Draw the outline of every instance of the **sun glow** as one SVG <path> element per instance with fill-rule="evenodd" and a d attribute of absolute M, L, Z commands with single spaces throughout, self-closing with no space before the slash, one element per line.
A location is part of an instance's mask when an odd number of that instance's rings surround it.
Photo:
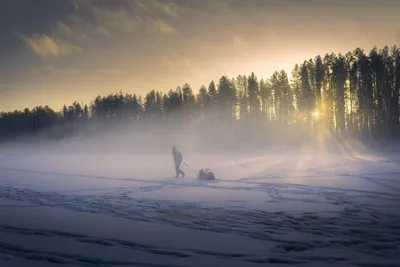
<path fill-rule="evenodd" d="M 319 118 L 319 112 L 317 111 L 315 111 L 313 115 L 314 118 L 318 120 Z"/>

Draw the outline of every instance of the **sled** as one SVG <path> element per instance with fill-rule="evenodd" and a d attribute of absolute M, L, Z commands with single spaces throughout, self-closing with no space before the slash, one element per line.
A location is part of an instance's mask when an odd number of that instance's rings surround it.
<path fill-rule="evenodd" d="M 213 172 L 212 172 L 208 169 L 202 169 L 199 171 L 198 178 L 198 179 L 203 180 L 215 180 L 215 176 Z"/>

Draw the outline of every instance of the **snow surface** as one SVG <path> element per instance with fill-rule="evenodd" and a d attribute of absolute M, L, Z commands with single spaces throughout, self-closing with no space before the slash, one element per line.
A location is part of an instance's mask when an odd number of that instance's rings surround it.
<path fill-rule="evenodd" d="M 220 153 L 195 155 L 182 151 L 189 166 L 185 170 L 189 175 L 184 179 L 175 179 L 172 158 L 168 150 L 163 154 L 96 153 L 41 149 L 8 148 L 0 153 L 0 266 L 150 266 L 176 267 L 181 266 L 265 266 L 271 264 L 280 266 L 400 266 L 400 154 L 372 152 L 366 149 L 358 151 L 329 151 L 304 146 L 295 150 L 273 149 L 260 153 Z M 195 177 L 199 168 L 210 168 L 216 175 L 216 181 L 197 181 Z"/>

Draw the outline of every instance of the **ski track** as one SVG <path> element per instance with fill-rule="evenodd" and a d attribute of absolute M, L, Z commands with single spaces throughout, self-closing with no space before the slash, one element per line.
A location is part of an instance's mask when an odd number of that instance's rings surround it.
<path fill-rule="evenodd" d="M 308 169 L 293 173 L 284 168 L 288 163 L 284 161 L 276 161 L 268 166 L 268 176 L 264 170 L 259 170 L 251 177 L 234 180 L 198 181 L 176 180 L 171 181 L 119 178 L 40 171 L 12 168 L 0 168 L 0 173 L 28 173 L 36 175 L 52 175 L 65 177 L 69 176 L 127 182 L 127 187 L 67 190 L 60 192 L 48 192 L 10 186 L 0 186 L 0 201 L 17 203 L 21 204 L 1 204 L 0 208 L 7 207 L 19 208 L 54 207 L 79 212 L 102 214 L 134 221 L 172 225 L 180 228 L 226 234 L 238 235 L 268 243 L 273 245 L 271 249 L 266 248 L 264 255 L 216 252 L 204 249 L 187 249 L 144 244 L 125 240 L 78 234 L 55 230 L 17 227 L 0 223 L 0 232 L 20 236 L 38 236 L 44 238 L 55 237 L 80 243 L 104 247 L 120 248 L 147 253 L 156 256 L 165 256 L 176 259 L 189 259 L 197 257 L 205 257 L 211 260 L 220 259 L 228 259 L 242 262 L 243 266 L 261 266 L 267 263 L 282 266 L 311 266 L 310 264 L 317 266 L 398 266 L 400 242 L 400 220 L 399 213 L 395 211 L 400 205 L 400 171 L 367 171 L 362 174 L 356 170 L 348 170 L 336 172 L 334 168 L 349 166 L 356 162 L 351 161 L 328 166 Z M 218 201 L 219 206 L 211 205 L 214 201 L 200 201 L 194 202 L 136 197 L 136 193 L 143 193 L 176 188 L 183 190 L 187 188 L 214 189 L 232 191 L 261 192 L 270 197 L 266 204 L 292 203 L 299 206 L 298 212 L 271 212 L 267 209 L 250 208 L 245 200 L 230 200 Z M 70 266 L 127 266 L 172 267 L 185 266 L 185 264 L 164 264 L 136 261 L 110 260 L 74 254 L 45 251 L 0 241 L 0 261 L 11 262 L 16 259 Z M 292 178 L 320 178 L 332 176 L 345 177 L 345 179 L 361 179 L 387 191 L 346 188 L 336 188 L 332 186 L 317 186 L 304 184 L 271 182 L 279 179 Z M 328 205 L 337 209 L 327 211 L 308 211 L 300 206 L 307 203 Z M 306 157 L 301 161 L 296 161 L 297 169 L 310 163 L 311 157 Z M 377 162 L 384 164 L 397 164 L 397 160 Z M 131 182 L 139 182 L 149 184 L 148 186 L 136 186 Z M 333 250 L 339 253 L 326 253 Z M 97 191 L 96 196 L 90 193 Z"/>

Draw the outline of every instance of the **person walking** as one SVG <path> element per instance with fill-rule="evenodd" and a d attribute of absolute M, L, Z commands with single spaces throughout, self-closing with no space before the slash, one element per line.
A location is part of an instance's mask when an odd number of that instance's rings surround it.
<path fill-rule="evenodd" d="M 183 160 L 183 157 L 181 153 L 177 150 L 175 145 L 173 145 L 172 150 L 172 154 L 174 159 L 176 174 L 176 178 L 179 178 L 179 174 L 183 175 L 181 176 L 184 177 L 185 175 L 185 174 L 180 168 L 180 166 Z"/>

